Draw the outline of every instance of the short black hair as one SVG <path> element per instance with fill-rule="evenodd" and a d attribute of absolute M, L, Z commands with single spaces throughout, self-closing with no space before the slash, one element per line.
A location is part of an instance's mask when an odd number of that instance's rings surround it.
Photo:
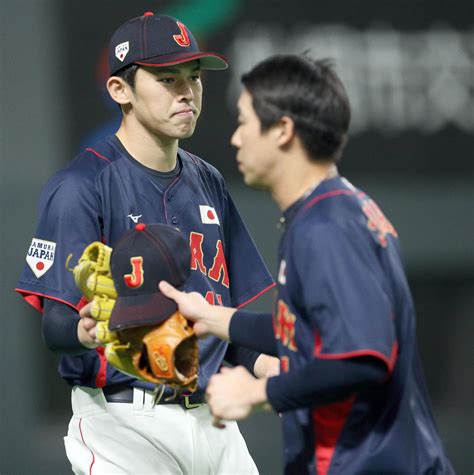
<path fill-rule="evenodd" d="M 345 144 L 351 116 L 350 105 L 344 86 L 334 70 L 331 59 L 314 59 L 306 55 L 282 54 L 272 56 L 256 65 L 252 70 L 242 76 L 242 83 L 252 97 L 252 105 L 261 123 L 261 130 L 265 131 L 278 122 L 281 117 L 288 116 L 294 121 L 295 131 L 312 160 L 337 161 L 340 157 Z"/>
<path fill-rule="evenodd" d="M 119 70 L 113 75 L 121 78 L 128 84 L 129 84 L 133 91 L 135 88 L 135 79 L 136 73 L 140 65 L 136 64 L 131 64 Z"/>

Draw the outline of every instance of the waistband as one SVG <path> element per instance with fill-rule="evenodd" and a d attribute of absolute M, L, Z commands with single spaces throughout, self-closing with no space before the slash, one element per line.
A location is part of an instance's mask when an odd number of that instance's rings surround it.
<path fill-rule="evenodd" d="M 107 386 L 102 388 L 104 396 L 107 402 L 112 403 L 133 403 L 134 395 L 134 388 L 130 386 L 118 385 L 113 386 Z M 160 405 L 167 404 L 172 404 L 179 405 L 186 409 L 190 409 L 198 407 L 205 403 L 205 398 L 204 394 L 192 394 L 188 396 L 178 395 L 173 398 L 168 398 L 164 395 L 159 402 Z M 151 391 L 143 389 L 138 389 L 141 391 L 151 393 Z"/>

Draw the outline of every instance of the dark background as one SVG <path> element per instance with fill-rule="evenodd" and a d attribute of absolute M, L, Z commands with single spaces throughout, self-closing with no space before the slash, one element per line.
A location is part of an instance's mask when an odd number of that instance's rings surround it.
<path fill-rule="evenodd" d="M 1 300 L 3 307 L 0 362 L 3 381 L 0 391 L 0 474 L 70 474 L 62 442 L 70 415 L 69 389 L 56 374 L 57 359 L 41 342 L 41 316 L 27 306 L 13 291 L 35 228 L 37 198 L 42 187 L 51 174 L 71 160 L 80 148 L 105 133 L 113 133 L 119 111 L 108 102 L 103 87 L 106 78 L 103 51 L 113 30 L 122 22 L 147 10 L 175 15 L 191 28 L 203 48 L 225 54 L 232 65 L 228 71 L 205 73 L 204 109 L 195 136 L 181 144 L 221 169 L 271 271 L 276 272 L 275 253 L 279 235 L 275 227 L 279 212 L 266 194 L 246 189 L 237 173 L 229 139 L 235 125 L 235 107 L 240 74 L 270 53 L 311 51 L 317 57 L 333 57 L 349 92 L 354 117 L 350 140 L 339 171 L 376 200 L 398 230 L 418 316 L 418 340 L 437 422 L 447 450 L 459 475 L 473 473 L 473 423 L 472 346 L 474 303 L 474 176 L 473 153 L 474 121 L 474 54 L 473 1 L 412 1 L 336 0 L 326 3 L 304 0 L 298 2 L 253 0 L 185 1 L 0 0 L 1 60 L 0 64 L 1 254 Z M 281 470 L 281 442 L 278 416 L 259 413 L 240 425 L 262 474 L 275 474 Z M 259 310 L 269 304 L 268 297 L 253 306 Z"/>

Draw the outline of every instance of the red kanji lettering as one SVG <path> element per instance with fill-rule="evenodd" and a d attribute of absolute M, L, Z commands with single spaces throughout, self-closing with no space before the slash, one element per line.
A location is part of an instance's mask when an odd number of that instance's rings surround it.
<path fill-rule="evenodd" d="M 203 254 L 202 245 L 204 239 L 204 235 L 196 232 L 191 232 L 190 235 L 191 264 L 190 266 L 191 270 L 196 270 L 199 266 L 199 270 L 204 274 L 208 271 L 204 265 L 204 258 Z"/>
<path fill-rule="evenodd" d="M 221 281 L 222 285 L 228 288 L 229 286 L 229 278 L 225 258 L 222 242 L 219 240 L 216 244 L 217 253 L 214 259 L 213 266 L 209 271 L 208 276 L 213 280 L 217 282 Z"/>

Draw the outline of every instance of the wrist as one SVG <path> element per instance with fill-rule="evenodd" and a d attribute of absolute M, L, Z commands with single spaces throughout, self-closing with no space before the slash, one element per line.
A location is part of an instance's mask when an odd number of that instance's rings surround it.
<path fill-rule="evenodd" d="M 252 390 L 249 394 L 250 394 L 251 402 L 253 410 L 270 410 L 270 404 L 269 404 L 266 390 L 267 382 L 267 378 L 262 378 L 260 379 L 255 379 Z"/>
<path fill-rule="evenodd" d="M 207 323 L 210 333 L 224 340 L 229 340 L 229 327 L 231 319 L 236 310 L 236 309 L 228 307 L 224 307 L 216 305 L 210 305 Z"/>

